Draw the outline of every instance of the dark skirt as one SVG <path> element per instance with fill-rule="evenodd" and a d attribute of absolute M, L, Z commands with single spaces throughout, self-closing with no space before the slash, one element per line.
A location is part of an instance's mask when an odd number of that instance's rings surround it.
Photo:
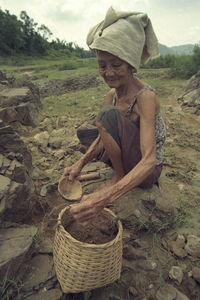
<path fill-rule="evenodd" d="M 138 164 L 142 157 L 140 149 L 140 133 L 139 126 L 131 120 L 126 117 L 114 106 L 105 106 L 99 113 L 97 119 L 109 133 L 113 138 L 116 142 L 120 148 L 122 153 L 122 159 L 125 175 L 129 172 Z M 89 145 L 96 139 L 98 135 L 98 129 L 94 126 L 88 126 L 91 128 L 79 128 L 77 131 L 77 135 L 79 139 L 82 144 Z M 158 184 L 158 179 L 161 173 L 162 169 L 162 164 L 156 166 L 154 170 L 139 186 L 145 188 L 150 187 L 154 184 Z M 108 165 L 112 166 L 110 160 L 105 161 Z M 98 158 L 100 161 L 103 153 L 101 153 Z"/>

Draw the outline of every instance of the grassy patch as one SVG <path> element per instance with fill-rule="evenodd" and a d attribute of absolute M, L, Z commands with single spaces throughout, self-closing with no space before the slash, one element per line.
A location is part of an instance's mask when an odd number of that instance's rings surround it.
<path fill-rule="evenodd" d="M 79 119 L 83 121 L 86 120 L 91 120 L 97 114 L 99 110 L 103 105 L 105 101 L 105 98 L 107 90 L 106 86 L 101 85 L 97 88 L 90 88 L 86 90 L 81 90 L 73 92 L 69 92 L 65 94 L 58 96 L 52 96 L 42 99 L 43 107 L 43 114 L 50 117 L 57 116 L 57 117 L 62 116 L 68 116 L 70 121 L 74 122 L 74 120 Z"/>

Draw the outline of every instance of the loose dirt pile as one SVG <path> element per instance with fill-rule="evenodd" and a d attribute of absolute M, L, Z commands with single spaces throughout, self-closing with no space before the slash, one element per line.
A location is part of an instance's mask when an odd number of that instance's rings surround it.
<path fill-rule="evenodd" d="M 69 211 L 67 211 L 63 219 L 63 225 L 66 231 L 72 235 L 75 239 L 80 241 L 83 242 L 91 244 L 103 244 L 108 242 L 112 240 L 116 237 L 118 231 L 116 221 L 109 213 L 104 211 L 105 212 L 100 213 L 92 222 L 84 226 L 76 222 L 74 218 L 72 216 Z"/>

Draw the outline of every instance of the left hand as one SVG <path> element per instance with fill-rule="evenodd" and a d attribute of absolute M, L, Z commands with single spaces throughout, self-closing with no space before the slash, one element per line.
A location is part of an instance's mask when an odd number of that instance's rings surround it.
<path fill-rule="evenodd" d="M 73 205 L 70 210 L 71 213 L 78 223 L 80 223 L 83 225 L 85 225 L 100 213 L 101 211 L 106 205 L 109 201 L 109 197 L 108 193 L 105 193 L 105 190 L 101 190 L 85 195 L 82 198 L 80 203 L 78 204 Z"/>

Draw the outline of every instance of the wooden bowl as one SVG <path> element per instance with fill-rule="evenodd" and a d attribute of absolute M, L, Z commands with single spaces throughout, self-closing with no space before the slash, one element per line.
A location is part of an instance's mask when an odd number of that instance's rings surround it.
<path fill-rule="evenodd" d="M 59 183 L 58 186 L 58 190 L 60 194 L 64 199 L 72 201 L 76 201 L 81 199 L 82 193 L 82 187 L 81 182 L 75 179 L 73 182 L 69 181 L 68 177 L 64 177 Z"/>

